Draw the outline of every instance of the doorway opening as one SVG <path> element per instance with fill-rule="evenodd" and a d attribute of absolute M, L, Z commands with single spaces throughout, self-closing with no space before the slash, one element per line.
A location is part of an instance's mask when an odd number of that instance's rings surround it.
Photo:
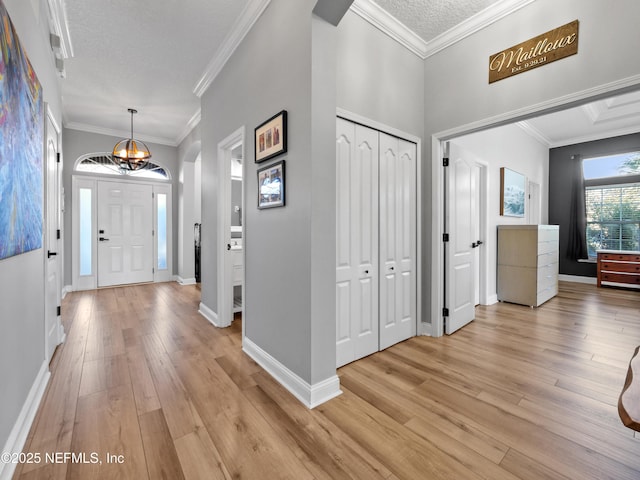
<path fill-rule="evenodd" d="M 444 169 L 441 161 L 445 156 L 445 142 L 454 141 L 464 136 L 493 129 L 510 127 L 519 128 L 523 120 L 533 121 L 550 114 L 556 114 L 570 110 L 585 110 L 585 104 L 594 104 L 604 99 L 637 91 L 639 84 L 635 83 L 621 84 L 612 84 L 577 93 L 513 112 L 507 113 L 438 133 L 432 136 L 432 188 L 435 193 L 444 191 L 446 183 Z M 427 333 L 433 336 L 441 336 L 445 333 L 446 307 L 446 291 L 445 284 L 442 280 L 446 274 L 445 252 L 446 244 L 443 240 L 446 229 L 446 208 L 444 196 L 436 195 L 433 199 L 432 237 L 431 306 L 431 323 Z M 530 216 L 523 217 L 525 221 L 545 221 L 546 211 L 546 200 L 544 196 L 549 189 L 543 184 L 537 193 L 535 185 L 530 185 L 527 191 L 532 193 L 532 202 L 536 202 L 536 206 L 530 205 Z M 497 301 L 497 296 L 490 293 L 489 299 L 492 304 Z M 599 138 L 606 138 L 602 131 L 594 129 Z M 549 142 L 546 149 L 554 148 L 553 142 Z M 494 261 L 486 266 L 492 270 Z M 574 142 L 586 141 L 585 137 Z M 491 202 L 498 198 L 491 195 Z M 615 132 L 607 136 L 617 136 Z M 538 138 L 535 134 L 529 138 Z M 527 131 L 524 125 L 521 130 Z M 535 211 L 538 204 L 540 209 Z M 491 206 L 491 212 L 495 211 Z M 490 185 L 492 189 L 496 186 Z"/>
<path fill-rule="evenodd" d="M 214 318 L 214 325 L 220 327 L 230 326 L 234 319 L 236 314 L 242 314 L 246 298 L 244 287 L 244 263 L 245 255 L 244 220 L 243 216 L 244 208 L 244 128 L 243 126 L 218 144 L 218 157 L 220 172 L 218 179 L 219 196 L 218 213 L 217 256 L 218 266 L 217 281 L 218 311 Z"/>

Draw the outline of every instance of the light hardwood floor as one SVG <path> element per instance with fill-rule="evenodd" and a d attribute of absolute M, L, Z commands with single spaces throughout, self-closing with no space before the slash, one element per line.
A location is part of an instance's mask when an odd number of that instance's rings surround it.
<path fill-rule="evenodd" d="M 91 479 L 96 478 L 151 479 L 277 479 L 346 478 L 371 479 L 611 479 L 640 479 L 640 440 L 621 424 L 616 407 L 629 359 L 640 340 L 640 293 L 561 282 L 561 294 L 538 309 L 506 304 L 477 308 L 477 320 L 452 336 L 440 338 L 417 337 L 339 369 L 343 394 L 310 412 L 242 352 L 240 320 L 227 329 L 216 329 L 197 313 L 200 294 L 196 287 L 167 283 L 69 294 L 63 302 L 63 318 L 68 337 L 53 359 L 51 381 L 27 441 L 25 453 L 71 452 L 97 455 L 102 464 L 67 462 L 18 465 L 15 479 Z"/>

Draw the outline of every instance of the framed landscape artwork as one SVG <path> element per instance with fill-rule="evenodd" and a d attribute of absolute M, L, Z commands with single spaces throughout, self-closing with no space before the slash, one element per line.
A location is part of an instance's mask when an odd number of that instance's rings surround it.
<path fill-rule="evenodd" d="M 255 162 L 258 163 L 265 161 L 287 151 L 287 112 L 283 110 L 255 128 Z"/>
<path fill-rule="evenodd" d="M 20 42 L 4 4 L 0 0 L 0 45 L 1 49 L 0 66 L 0 251 L 0 259 L 28 252 L 42 247 L 43 219 L 43 165 L 44 143 L 44 108 L 41 85 L 31 64 Z"/>
<path fill-rule="evenodd" d="M 520 217 L 524 217 L 525 209 L 525 176 L 507 168 L 502 167 L 500 170 L 500 215 L 505 216 Z"/>

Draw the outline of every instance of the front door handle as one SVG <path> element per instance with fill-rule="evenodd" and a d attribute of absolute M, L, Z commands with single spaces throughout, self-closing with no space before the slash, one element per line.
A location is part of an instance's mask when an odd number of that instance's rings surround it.
<path fill-rule="evenodd" d="M 108 238 L 100 237 L 99 236 L 99 241 L 103 242 L 105 241 L 109 241 L 109 239 Z"/>
<path fill-rule="evenodd" d="M 48 250 L 47 253 L 47 258 L 51 258 L 52 256 L 56 256 L 57 254 L 57 252 L 53 252 Z"/>
<path fill-rule="evenodd" d="M 231 245 L 229 244 L 227 244 L 227 250 L 231 250 Z"/>

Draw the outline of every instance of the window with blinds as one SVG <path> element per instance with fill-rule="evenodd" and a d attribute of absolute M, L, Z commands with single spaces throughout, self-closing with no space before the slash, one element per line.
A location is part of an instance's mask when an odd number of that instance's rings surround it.
<path fill-rule="evenodd" d="M 587 223 L 586 233 L 589 256 L 595 258 L 597 249 L 624 250 L 640 250 L 640 182 L 631 184 L 626 184 L 595 186 L 586 186 L 585 191 L 585 200 Z"/>

